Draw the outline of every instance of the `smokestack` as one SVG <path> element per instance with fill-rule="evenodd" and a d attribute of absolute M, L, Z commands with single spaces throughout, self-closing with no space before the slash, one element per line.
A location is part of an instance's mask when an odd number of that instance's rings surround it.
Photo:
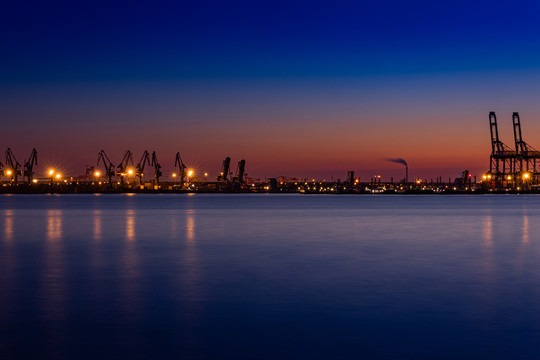
<path fill-rule="evenodd" d="M 406 161 L 404 159 L 400 158 L 396 158 L 394 159 L 387 159 L 388 161 L 401 164 L 405 166 L 406 168 L 405 184 L 406 183 L 408 183 L 408 165 Z"/>

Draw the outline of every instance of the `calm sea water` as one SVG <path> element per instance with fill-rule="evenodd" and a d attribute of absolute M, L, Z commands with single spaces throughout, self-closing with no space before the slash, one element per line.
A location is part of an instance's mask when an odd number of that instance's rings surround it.
<path fill-rule="evenodd" d="M 272 195 L 196 195 L 88 195 L 0 196 L 0 358 L 11 359 L 387 359 L 540 359 L 540 196 L 346 196 Z"/>

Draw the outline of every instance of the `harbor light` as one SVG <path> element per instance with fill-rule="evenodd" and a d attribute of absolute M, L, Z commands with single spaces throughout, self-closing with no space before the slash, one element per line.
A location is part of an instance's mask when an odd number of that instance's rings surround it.
<path fill-rule="evenodd" d="M 39 181 L 37 179 L 33 179 L 32 181 L 33 183 L 37 183 Z"/>
<path fill-rule="evenodd" d="M 134 172 L 133 169 L 128 169 L 128 173 L 127 171 L 128 175 L 133 175 Z"/>
<path fill-rule="evenodd" d="M 188 177 L 190 177 L 194 174 L 193 170 L 189 170 L 187 174 Z"/>
<path fill-rule="evenodd" d="M 523 179 L 526 180 L 530 178 L 530 173 L 527 172 L 523 174 Z"/>
<path fill-rule="evenodd" d="M 8 176 L 13 174 L 12 170 L 7 170 L 6 173 Z"/>
<path fill-rule="evenodd" d="M 94 174 L 95 177 L 98 177 L 102 174 L 98 171 L 96 171 Z"/>
<path fill-rule="evenodd" d="M 51 176 L 55 173 L 55 170 L 53 169 L 49 169 L 48 173 L 50 177 Z"/>
<path fill-rule="evenodd" d="M 173 173 L 172 176 L 174 178 L 178 175 L 175 173 Z"/>
<path fill-rule="evenodd" d="M 510 175 L 508 175 L 507 178 L 507 180 L 512 180 L 512 176 Z"/>
<path fill-rule="evenodd" d="M 57 179 L 61 179 L 62 175 L 59 173 L 57 173 L 56 176 Z"/>

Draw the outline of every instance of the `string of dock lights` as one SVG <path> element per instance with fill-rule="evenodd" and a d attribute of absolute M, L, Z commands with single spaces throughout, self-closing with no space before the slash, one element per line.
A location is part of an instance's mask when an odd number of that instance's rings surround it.
<path fill-rule="evenodd" d="M 531 177 L 531 173 L 527 172 L 526 172 L 522 174 L 521 175 L 521 179 L 527 181 L 525 180 L 529 180 Z M 488 174 L 484 174 L 482 177 L 483 180 L 493 180 L 491 179 L 495 177 L 490 173 L 486 173 Z M 513 180 L 513 176 L 519 177 L 519 174 L 514 174 L 516 175 L 508 175 L 506 176 L 506 180 Z"/>
<path fill-rule="evenodd" d="M 136 174 L 134 170 L 130 168 L 125 173 L 121 173 L 118 175 L 124 176 L 129 175 L 127 176 L 132 176 Z M 187 177 L 189 178 L 193 177 L 195 173 L 194 170 L 191 169 L 187 171 Z M 93 175 L 96 177 L 101 177 L 102 173 L 99 170 L 95 171 Z M 172 173 L 172 177 L 175 178 L 179 175 L 176 173 Z M 52 175 L 54 172 L 54 170 L 50 170 L 48 175 Z M 204 173 L 204 176 L 207 177 L 209 173 Z"/>

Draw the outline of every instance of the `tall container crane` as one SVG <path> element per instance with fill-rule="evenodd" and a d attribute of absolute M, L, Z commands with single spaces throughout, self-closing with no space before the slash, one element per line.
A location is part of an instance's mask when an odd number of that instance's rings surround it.
<path fill-rule="evenodd" d="M 5 171 L 5 175 L 7 175 L 11 177 L 11 181 L 15 183 L 16 185 L 18 178 L 18 176 L 22 175 L 22 171 L 18 168 L 21 166 L 16 159 L 11 149 L 9 148 L 8 148 L 5 153 L 6 166 L 7 168 Z"/>
<path fill-rule="evenodd" d="M 492 151 L 490 157 L 490 173 L 494 174 L 495 180 L 499 182 L 505 179 L 506 175 L 514 174 L 517 160 L 517 152 L 513 150 L 502 142 L 499 138 L 497 122 L 495 112 L 490 112 L 489 116 L 491 139 Z"/>
<path fill-rule="evenodd" d="M 183 186 L 185 175 L 186 177 L 186 170 L 187 168 L 185 164 L 184 164 L 179 152 L 177 152 L 176 155 L 174 167 L 178 167 L 179 171 L 179 174 L 180 182 Z"/>
<path fill-rule="evenodd" d="M 229 182 L 229 177 L 228 179 L 229 174 L 230 164 L 230 157 L 228 157 L 223 161 L 222 168 L 220 174 L 217 178 L 218 181 Z"/>
<path fill-rule="evenodd" d="M 142 185 L 142 181 L 143 179 L 145 166 L 146 164 L 151 165 L 148 151 L 145 150 L 141 158 L 137 164 L 135 168 L 135 174 L 139 179 L 139 184 Z"/>
<path fill-rule="evenodd" d="M 31 153 L 28 160 L 25 162 L 24 167 L 24 174 L 27 178 L 27 182 L 30 184 L 33 180 L 34 171 L 33 173 L 33 167 L 38 164 L 38 157 L 37 150 L 34 148 Z"/>
<path fill-rule="evenodd" d="M 524 141 L 523 142 L 521 129 L 520 118 L 518 112 L 514 112 L 512 116 L 514 133 L 515 145 L 519 163 L 519 167 L 521 172 L 525 171 L 527 172 L 531 171 L 535 174 L 537 171 L 537 161 L 540 160 L 540 151 L 537 150 Z"/>
<path fill-rule="evenodd" d="M 105 177 L 106 175 L 110 186 L 112 186 L 112 177 L 116 175 L 115 168 L 114 164 L 112 163 L 104 151 L 105 150 L 101 150 L 98 154 L 97 168 L 100 164 L 101 163 L 104 168 L 105 172 Z"/>
<path fill-rule="evenodd" d="M 157 156 L 155 151 L 153 151 L 152 157 L 151 166 L 154 166 L 154 175 L 156 180 L 156 184 L 159 188 L 159 180 L 162 175 L 161 168 L 161 166 L 158 161 Z"/>

